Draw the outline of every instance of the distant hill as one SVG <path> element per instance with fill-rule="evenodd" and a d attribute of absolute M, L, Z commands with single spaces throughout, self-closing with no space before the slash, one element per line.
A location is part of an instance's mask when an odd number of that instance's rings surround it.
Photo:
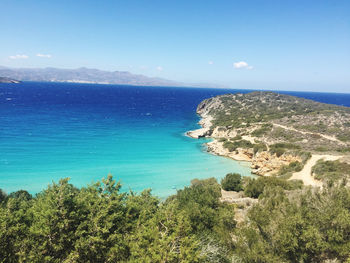
<path fill-rule="evenodd" d="M 19 83 L 20 81 L 5 77 L 0 77 L 0 83 Z"/>
<path fill-rule="evenodd" d="M 183 86 L 183 84 L 174 81 L 158 78 L 153 78 L 142 75 L 133 74 L 125 71 L 106 71 L 95 69 L 84 68 L 72 69 L 46 68 L 14 68 L 0 67 L 0 76 L 23 81 L 34 81 L 57 82 L 65 82 L 88 83 L 115 84 L 135 85 L 154 86 Z"/>

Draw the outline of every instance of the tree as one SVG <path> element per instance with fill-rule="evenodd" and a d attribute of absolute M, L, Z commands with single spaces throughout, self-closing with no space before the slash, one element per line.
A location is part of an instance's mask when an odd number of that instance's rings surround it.
<path fill-rule="evenodd" d="M 76 239 L 75 232 L 78 225 L 82 218 L 78 213 L 79 209 L 77 206 L 76 199 L 79 190 L 72 185 L 68 183 L 69 179 L 61 179 L 58 184 L 54 183 L 41 193 L 37 197 L 33 205 L 28 212 L 32 220 L 29 230 L 28 236 L 30 237 L 27 246 L 27 255 L 25 255 L 24 261 L 39 262 L 63 262 L 66 258 L 74 244 Z"/>
<path fill-rule="evenodd" d="M 329 188 L 322 191 L 309 190 L 298 194 L 287 193 L 279 186 L 267 186 L 264 192 L 260 197 L 259 203 L 249 211 L 246 225 L 236 231 L 235 238 L 236 252 L 243 262 L 318 262 L 335 261 L 344 262 L 350 259 L 350 241 L 349 237 L 350 229 L 350 189 L 343 186 L 338 186 Z"/>
<path fill-rule="evenodd" d="M 5 192 L 1 189 L 0 190 L 0 204 L 5 200 L 7 196 Z"/>
<path fill-rule="evenodd" d="M 18 190 L 20 191 L 13 192 L 8 195 L 7 198 L 13 198 L 27 201 L 32 199 L 32 195 L 26 191 L 24 190 Z"/>
<path fill-rule="evenodd" d="M 241 175 L 237 173 L 228 173 L 221 181 L 221 185 L 224 190 L 229 191 L 237 191 L 237 192 L 242 190 L 241 177 Z"/>
<path fill-rule="evenodd" d="M 126 193 L 120 193 L 121 184 L 113 179 L 111 175 L 108 175 L 107 179 L 103 179 L 101 184 L 99 181 L 95 184 L 81 189 L 76 198 L 76 203 L 80 217 L 79 224 L 73 234 L 76 241 L 70 249 L 70 253 L 68 257 L 67 261 L 72 262 L 116 262 L 125 261 L 129 255 L 127 240 L 128 236 L 127 222 L 128 218 L 126 214 L 127 210 L 125 206 L 125 202 L 127 195 Z"/>

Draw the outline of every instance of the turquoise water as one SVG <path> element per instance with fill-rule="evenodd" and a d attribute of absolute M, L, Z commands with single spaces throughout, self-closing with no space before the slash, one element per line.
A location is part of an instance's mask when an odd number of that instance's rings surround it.
<path fill-rule="evenodd" d="M 208 154 L 203 146 L 204 140 L 194 140 L 183 135 L 186 131 L 197 128 L 198 117 L 195 112 L 197 105 L 204 99 L 220 94 L 249 91 L 245 90 L 202 89 L 188 88 L 150 87 L 139 87 L 108 85 L 24 82 L 20 84 L 0 84 L 0 188 L 8 192 L 25 189 L 33 193 L 39 192 L 52 182 L 69 176 L 73 185 L 82 186 L 104 178 L 109 173 L 122 182 L 124 190 L 140 191 L 151 187 L 156 195 L 164 197 L 189 184 L 192 179 L 214 177 L 219 179 L 229 172 L 235 172 L 251 177 L 249 164 Z M 288 94 L 341 105 L 350 106 L 350 94 L 283 92 Z"/>
<path fill-rule="evenodd" d="M 133 87 L 92 85 L 36 83 L 23 83 L 19 85 L 0 85 L 0 120 L 2 124 L 0 132 L 0 187 L 7 192 L 25 189 L 33 193 L 39 192 L 52 182 L 69 176 L 73 185 L 82 186 L 105 177 L 109 173 L 122 182 L 124 190 L 140 191 L 150 187 L 157 196 L 164 197 L 189 184 L 192 179 L 213 177 L 220 178 L 230 172 L 237 172 L 250 177 L 250 164 L 208 154 L 203 145 L 206 141 L 188 138 L 183 134 L 188 130 L 197 128 L 198 117 L 195 113 L 196 106 L 203 99 L 215 95 L 216 90 Z"/>

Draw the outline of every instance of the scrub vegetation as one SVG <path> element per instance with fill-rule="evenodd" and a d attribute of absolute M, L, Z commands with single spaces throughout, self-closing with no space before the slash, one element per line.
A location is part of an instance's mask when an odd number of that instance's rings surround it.
<path fill-rule="evenodd" d="M 79 189 L 70 184 L 68 179 L 62 179 L 59 183 L 55 183 L 33 197 L 27 192 L 23 190 L 7 195 L 1 190 L 0 219 L 0 262 L 248 262 L 345 262 L 350 260 L 350 189 L 343 185 L 329 186 L 321 190 L 303 188 L 299 181 L 288 181 L 273 177 L 261 177 L 257 179 L 242 178 L 236 174 L 228 174 L 222 181 L 222 187 L 229 189 L 242 190 L 246 197 L 258 198 L 258 202 L 248 210 L 243 222 L 237 223 L 235 219 L 237 204 L 220 201 L 220 186 L 214 178 L 202 180 L 193 180 L 191 184 L 163 201 L 152 195 L 150 189 L 139 193 L 121 191 L 121 185 L 110 176 L 100 182 Z"/>

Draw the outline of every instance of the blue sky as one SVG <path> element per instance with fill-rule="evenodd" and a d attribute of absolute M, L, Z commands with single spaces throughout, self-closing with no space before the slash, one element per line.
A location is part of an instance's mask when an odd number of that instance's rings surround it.
<path fill-rule="evenodd" d="M 53 0 L 2 0 L 0 22 L 0 65 L 11 67 L 53 67 L 68 68 L 87 67 L 108 70 L 120 70 L 192 83 L 209 83 L 228 86 L 234 88 L 250 88 L 350 92 L 350 1 L 346 0 L 329 1 L 295 0 L 271 1 L 267 0 L 217 1 L 178 1 L 129 0 L 125 1 Z"/>

